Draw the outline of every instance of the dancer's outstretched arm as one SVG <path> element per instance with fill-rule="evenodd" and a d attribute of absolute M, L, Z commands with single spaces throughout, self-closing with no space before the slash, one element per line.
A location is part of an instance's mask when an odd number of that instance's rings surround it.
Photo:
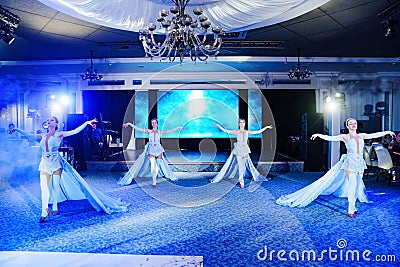
<path fill-rule="evenodd" d="M 222 127 L 221 125 L 217 124 L 213 124 L 213 126 L 217 126 L 220 130 L 229 134 L 237 134 L 237 131 L 235 130 L 228 130 Z"/>
<path fill-rule="evenodd" d="M 40 134 L 35 134 L 27 132 L 21 129 L 15 127 L 15 128 L 10 129 L 8 132 L 10 134 L 15 133 L 13 132 L 17 132 L 23 135 L 28 137 L 33 138 L 41 139 L 42 137 L 42 135 Z"/>
<path fill-rule="evenodd" d="M 162 130 L 160 131 L 162 135 L 163 134 L 169 133 L 179 130 L 183 130 L 184 128 L 180 126 L 175 128 L 174 128 L 170 130 Z"/>
<path fill-rule="evenodd" d="M 127 128 L 129 126 L 135 129 L 136 130 L 147 133 L 149 132 L 149 130 L 145 128 L 141 128 L 134 125 L 133 123 L 127 122 L 128 123 L 124 123 L 123 126 L 125 128 Z"/>
<path fill-rule="evenodd" d="M 248 134 L 259 134 L 263 132 L 268 129 L 272 129 L 274 127 L 271 125 L 269 125 L 259 130 L 255 131 L 248 131 Z"/>
<path fill-rule="evenodd" d="M 361 136 L 365 139 L 370 139 L 377 138 L 387 135 L 385 134 L 389 134 L 394 138 L 396 137 L 395 133 L 391 131 L 382 131 L 384 132 L 379 132 L 368 134 L 364 133 L 360 133 Z"/>
<path fill-rule="evenodd" d="M 318 137 L 324 140 L 329 141 L 341 141 L 345 142 L 345 135 L 341 134 L 341 135 L 332 136 L 320 134 L 316 133 L 318 134 L 313 134 L 310 139 L 313 140 L 314 140 Z"/>
<path fill-rule="evenodd" d="M 97 121 L 96 117 L 95 119 L 88 121 L 87 121 L 75 129 L 74 130 L 66 131 L 62 131 L 59 133 L 59 137 L 66 137 L 71 136 L 77 134 L 86 128 L 87 125 L 97 122 Z"/>

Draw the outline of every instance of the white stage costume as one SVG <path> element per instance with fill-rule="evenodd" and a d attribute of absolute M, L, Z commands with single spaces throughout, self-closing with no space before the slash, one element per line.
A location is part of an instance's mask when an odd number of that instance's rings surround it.
<path fill-rule="evenodd" d="M 231 153 L 227 160 L 223 166 L 220 171 L 210 182 L 212 183 L 216 183 L 220 181 L 225 178 L 233 178 L 238 174 L 239 170 L 237 159 L 235 155 L 234 155 L 232 151 Z M 264 177 L 266 176 L 261 175 L 255 167 L 250 158 L 251 157 L 247 157 L 244 161 L 245 166 L 246 170 L 245 177 L 251 177 L 253 181 L 261 182 L 262 181 L 268 181 L 271 179 Z"/>
<path fill-rule="evenodd" d="M 223 166 L 220 171 L 210 182 L 212 183 L 216 183 L 220 181 L 224 178 L 234 178 L 238 173 L 239 177 L 238 178 L 241 185 L 244 184 L 243 177 L 251 177 L 253 181 L 266 181 L 271 180 L 260 174 L 253 164 L 248 154 L 251 153 L 250 149 L 247 143 L 248 139 L 248 132 L 246 131 L 242 132 L 238 131 L 237 137 L 237 141 L 234 145 L 234 148 L 231 153 L 226 162 Z M 238 156 L 241 161 L 243 162 L 238 162 Z M 241 171 L 241 164 L 243 169 Z"/>
<path fill-rule="evenodd" d="M 144 151 L 140 155 L 132 167 L 130 167 L 128 172 L 118 182 L 118 184 L 123 185 L 127 185 L 131 184 L 133 179 L 137 177 L 152 177 L 151 171 L 151 167 L 149 154 L 154 155 L 150 150 L 151 143 L 150 142 L 146 144 Z M 158 174 L 159 176 L 167 178 L 171 180 L 178 180 L 168 165 L 168 163 L 165 158 L 165 155 L 163 155 L 162 158 L 158 158 L 155 160 L 158 167 Z"/>
<path fill-rule="evenodd" d="M 248 135 L 247 131 L 240 132 L 240 130 L 237 136 L 237 141 L 234 145 L 233 154 L 235 155 L 244 157 L 251 153 L 250 149 L 247 143 L 248 139 Z"/>
<path fill-rule="evenodd" d="M 347 141 L 345 142 L 347 153 L 341 157 L 340 161 L 333 166 L 326 174 L 311 184 L 289 195 L 283 195 L 275 202 L 280 205 L 292 207 L 305 207 L 313 201 L 320 195 L 328 195 L 332 194 L 338 197 L 345 197 L 349 198 L 349 214 L 355 213 L 355 202 L 357 199 L 361 202 L 369 203 L 365 186 L 362 179 L 362 175 L 366 166 L 365 162 L 363 158 L 362 149 L 364 145 L 364 141 L 362 137 L 358 135 L 358 139 L 350 138 L 350 135 L 347 135 Z M 346 178 L 345 170 L 355 174 L 354 177 Z M 358 141 L 358 150 L 357 147 L 357 139 Z"/>
<path fill-rule="evenodd" d="M 67 200 L 78 200 L 87 199 L 92 206 L 98 211 L 102 210 L 109 214 L 116 212 L 126 212 L 129 204 L 110 197 L 99 191 L 91 187 L 67 161 L 59 155 L 58 148 L 59 148 L 61 139 L 55 136 L 50 136 L 48 139 L 48 145 L 46 150 L 46 134 L 41 138 L 40 146 L 42 150 L 42 155 L 39 170 L 44 171 L 50 174 L 59 169 L 63 169 L 60 179 L 54 180 L 54 175 L 50 182 L 49 189 L 50 187 L 50 198 L 49 203 L 53 203 L 53 201 L 60 202 Z M 54 134 L 57 135 L 58 131 Z"/>
<path fill-rule="evenodd" d="M 149 139 L 147 153 L 148 155 L 152 155 L 156 157 L 165 152 L 160 142 L 161 137 L 159 132 L 158 131 L 156 132 L 151 131 L 148 135 L 149 135 Z"/>

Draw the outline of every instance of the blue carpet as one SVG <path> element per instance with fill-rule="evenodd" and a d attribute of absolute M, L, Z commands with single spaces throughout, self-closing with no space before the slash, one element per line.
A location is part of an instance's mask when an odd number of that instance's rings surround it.
<path fill-rule="evenodd" d="M 220 184 L 207 184 L 216 173 L 177 173 L 178 177 L 187 178 L 170 183 L 162 180 L 155 190 L 146 180 L 123 187 L 116 184 L 122 172 L 84 172 L 83 177 L 94 187 L 114 197 L 120 197 L 131 204 L 128 212 L 109 215 L 95 211 L 86 200 L 63 202 L 59 204 L 60 215 L 51 217 L 46 223 L 39 224 L 40 210 L 40 192 L 38 175 L 35 171 L 15 170 L 12 175 L 2 176 L 0 182 L 1 212 L 0 251 L 22 251 L 157 255 L 183 255 L 204 256 L 204 266 L 333 266 L 380 266 L 398 266 L 400 239 L 398 231 L 400 195 L 398 183 L 388 187 L 386 182 L 377 182 L 372 177 L 365 181 L 372 204 L 356 203 L 360 214 L 353 219 L 347 218 L 347 200 L 330 196 L 320 197 L 306 208 L 289 208 L 276 205 L 275 201 L 280 195 L 293 192 L 320 177 L 322 173 L 270 173 L 272 180 L 264 183 L 254 192 L 249 192 L 250 180 L 245 180 L 246 188 L 242 189 L 230 181 L 223 180 Z M 360 260 L 352 259 L 350 253 L 358 251 Z M 363 251 L 368 256 L 369 262 L 362 258 Z M 312 258 L 311 250 L 316 253 L 316 259 Z M 375 259 L 386 259 L 385 264 Z M 391 255 L 397 256 L 394 263 Z M 180 203 L 173 206 L 167 203 Z"/>

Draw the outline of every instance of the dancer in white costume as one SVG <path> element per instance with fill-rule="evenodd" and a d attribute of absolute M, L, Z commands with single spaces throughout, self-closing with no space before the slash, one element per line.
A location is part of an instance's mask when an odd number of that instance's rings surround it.
<path fill-rule="evenodd" d="M 226 133 L 235 135 L 238 141 L 234 144 L 234 148 L 231 153 L 226 162 L 220 171 L 210 182 L 212 183 L 216 183 L 220 181 L 224 178 L 233 178 L 238 172 L 238 181 L 240 184 L 241 188 L 244 188 L 244 177 L 246 169 L 249 171 L 254 181 L 265 181 L 269 180 L 264 176 L 259 173 L 253 164 L 248 154 L 251 153 L 250 149 L 248 145 L 248 134 L 259 134 L 263 132 L 267 129 L 272 129 L 272 125 L 267 126 L 257 131 L 253 131 L 245 130 L 245 126 L 246 122 L 244 119 L 239 119 L 238 123 L 239 125 L 239 130 L 230 130 L 224 129 L 220 124 L 213 124 Z"/>
<path fill-rule="evenodd" d="M 48 132 L 45 134 L 34 134 L 28 133 L 18 128 L 10 129 L 9 133 L 11 134 L 15 131 L 27 136 L 33 136 L 40 139 L 40 145 L 42 152 L 41 160 L 39 165 L 42 209 L 40 223 L 45 222 L 50 216 L 50 211 L 47 204 L 52 203 L 53 215 L 58 215 L 58 203 L 67 200 L 74 200 L 87 199 L 94 208 L 98 211 L 103 210 L 107 213 L 126 211 L 128 204 L 116 199 L 111 198 L 96 190 L 90 187 L 87 183 L 60 154 L 58 151 L 63 138 L 76 134 L 85 129 L 87 125 L 94 123 L 96 119 L 84 123 L 76 129 L 69 131 L 58 131 L 58 119 L 54 116 L 47 119 Z"/>
<path fill-rule="evenodd" d="M 157 178 L 158 174 L 167 178 L 171 180 L 176 180 L 176 177 L 169 167 L 167 162 L 163 156 L 164 150 L 160 142 L 161 136 L 164 134 L 170 133 L 179 130 L 183 130 L 183 127 L 177 127 L 171 130 L 158 130 L 158 120 L 154 118 L 151 121 L 152 129 L 141 128 L 136 126 L 132 123 L 128 123 L 122 124 L 125 128 L 129 126 L 133 127 L 134 129 L 148 134 L 149 142 L 147 143 L 143 152 L 136 161 L 135 163 L 124 176 L 118 182 L 118 184 L 125 185 L 131 184 L 132 180 L 137 177 L 149 177 L 151 174 L 152 180 L 152 184 L 154 188 L 157 186 Z"/>
<path fill-rule="evenodd" d="M 291 207 L 303 207 L 308 205 L 320 195 L 327 195 L 332 194 L 338 197 L 348 197 L 348 217 L 354 218 L 354 214 L 358 214 L 355 204 L 357 199 L 361 202 L 369 202 L 367 196 L 365 186 L 362 179 L 364 171 L 367 168 L 363 156 L 364 139 L 378 138 L 387 134 L 394 135 L 394 133 L 390 131 L 379 132 L 370 134 L 362 133 L 357 134 L 357 121 L 352 118 L 346 119 L 346 126 L 349 132 L 348 134 L 342 134 L 335 136 L 331 136 L 319 134 L 312 134 L 311 141 L 318 137 L 324 140 L 331 141 L 343 141 L 347 150 L 347 154 L 343 155 L 338 163 L 337 163 L 323 176 L 316 181 L 300 190 L 288 195 L 281 196 L 276 202 L 278 204 Z"/>

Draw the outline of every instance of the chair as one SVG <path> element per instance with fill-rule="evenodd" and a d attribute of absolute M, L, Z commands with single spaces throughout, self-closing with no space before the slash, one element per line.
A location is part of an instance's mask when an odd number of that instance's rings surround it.
<path fill-rule="evenodd" d="M 389 171 L 393 168 L 393 162 L 389 152 L 382 144 L 378 143 L 374 143 L 370 146 L 364 146 L 364 158 L 369 169 L 373 170 L 373 174 L 377 176 L 376 181 L 383 177 L 390 177 Z M 370 171 L 368 171 L 367 176 L 369 175 Z"/>

